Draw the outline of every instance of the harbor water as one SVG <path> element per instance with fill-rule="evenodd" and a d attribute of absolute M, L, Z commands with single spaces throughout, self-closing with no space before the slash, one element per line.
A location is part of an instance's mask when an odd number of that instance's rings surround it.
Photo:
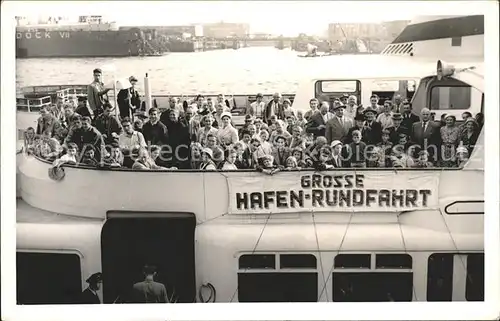
<path fill-rule="evenodd" d="M 126 77 L 133 75 L 140 79 L 148 72 L 153 88 L 153 94 L 195 95 L 200 93 L 207 94 L 255 94 L 259 92 L 266 94 L 275 92 L 294 93 L 300 81 L 325 70 L 334 70 L 339 66 L 359 66 L 360 61 L 370 65 L 379 55 L 345 55 L 310 58 L 298 57 L 303 54 L 287 49 L 281 50 L 271 47 L 255 47 L 236 50 L 223 50 L 193 53 L 173 53 L 158 57 L 93 58 L 16 59 L 16 82 L 18 90 L 25 86 L 77 84 L 89 84 L 92 80 L 92 69 L 101 67 L 104 72 L 103 78 L 105 83 L 111 83 L 113 76 Z"/>

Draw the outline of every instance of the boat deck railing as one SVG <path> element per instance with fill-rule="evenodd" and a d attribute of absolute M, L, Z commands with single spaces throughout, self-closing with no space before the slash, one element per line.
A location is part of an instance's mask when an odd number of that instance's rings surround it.
<path fill-rule="evenodd" d="M 39 112 L 43 106 L 52 106 L 52 100 L 50 96 L 43 96 L 45 97 L 37 98 L 16 98 L 16 101 L 17 111 L 30 112 Z"/>
<path fill-rule="evenodd" d="M 65 103 L 70 98 L 87 97 L 87 85 L 53 85 L 49 86 L 37 86 L 23 87 L 21 93 L 24 97 L 17 98 L 17 110 L 27 112 L 39 112 L 42 106 L 55 104 L 55 98 Z M 228 95 L 224 98 L 229 101 L 233 115 L 239 115 L 243 116 L 246 110 L 256 99 L 256 94 L 238 94 L 234 95 Z M 152 95 L 155 106 L 162 110 L 169 109 L 169 99 L 175 97 L 183 99 L 188 99 L 195 98 L 197 95 L 171 95 L 166 94 L 162 95 Z M 282 94 L 282 99 L 288 99 L 293 103 L 295 94 L 286 94 Z M 272 98 L 273 94 L 263 94 L 263 102 L 269 102 Z M 205 98 L 210 98 L 215 102 L 218 94 L 204 94 Z M 113 91 L 109 91 L 108 96 L 111 103 L 114 106 L 114 98 Z M 140 97 L 144 99 L 144 95 Z"/>
<path fill-rule="evenodd" d="M 72 98 L 85 97 L 87 96 L 86 89 L 79 86 L 73 86 L 68 88 L 60 87 L 60 89 L 53 91 L 47 90 L 56 86 L 35 86 L 33 87 L 26 87 L 21 90 L 25 97 L 16 97 L 16 103 L 17 111 L 30 112 L 39 112 L 42 107 L 47 106 L 52 106 L 55 104 L 55 100 L 64 103 L 68 102 Z"/>

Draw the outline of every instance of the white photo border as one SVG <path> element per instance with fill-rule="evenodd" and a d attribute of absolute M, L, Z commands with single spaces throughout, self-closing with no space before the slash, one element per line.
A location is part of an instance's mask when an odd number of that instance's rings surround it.
<path fill-rule="evenodd" d="M 46 320 L 50 321 L 65 320 L 243 320 L 345 320 L 349 319 L 364 320 L 422 320 L 426 319 L 441 320 L 484 320 L 498 318 L 500 314 L 499 247 L 500 242 L 498 201 L 499 189 L 499 152 L 498 45 L 498 1 L 432 1 L 382 2 L 372 1 L 334 2 L 344 12 L 369 12 L 373 15 L 402 8 L 417 15 L 462 15 L 485 14 L 485 35 L 486 88 L 485 105 L 489 107 L 486 119 L 485 196 L 486 207 L 485 224 L 485 302 L 409 303 L 303 303 L 269 304 L 259 303 L 251 304 L 229 303 L 205 304 L 67 306 L 16 306 L 15 231 L 16 222 L 15 183 L 16 148 L 15 107 L 16 78 L 15 59 L 15 16 L 37 15 L 45 13 L 54 15 L 66 11 L 82 14 L 96 14 L 110 12 L 127 11 L 145 14 L 159 10 L 166 3 L 139 1 L 63 1 L 3 1 L 1 5 L 1 135 L 1 215 L 2 309 L 2 320 Z M 285 15 L 279 14 L 275 19 L 283 19 Z M 286 2 L 279 3 L 286 9 Z M 325 0 L 324 5 L 332 5 Z M 190 5 L 197 6 L 194 0 Z M 224 4 L 217 0 L 218 6 Z"/>

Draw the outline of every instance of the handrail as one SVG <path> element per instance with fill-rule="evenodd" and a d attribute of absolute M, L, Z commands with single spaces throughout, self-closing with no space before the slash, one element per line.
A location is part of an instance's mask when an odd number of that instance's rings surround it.
<path fill-rule="evenodd" d="M 436 172 L 443 171 L 462 171 L 460 170 L 471 171 L 484 172 L 484 169 L 457 167 L 436 167 L 432 168 L 336 168 L 319 171 L 313 168 L 309 168 L 286 170 L 279 172 L 293 172 L 302 173 L 306 172 L 315 173 L 327 173 L 343 171 L 364 172 L 368 171 L 387 172 L 389 171 L 394 172 L 404 172 L 415 171 L 419 172 L 432 171 Z M 106 167 L 100 168 L 83 165 L 62 164 L 60 167 L 64 167 L 87 170 L 104 171 L 111 171 L 135 173 L 193 173 L 259 173 L 259 171 L 255 169 L 222 170 L 208 170 L 188 169 L 166 170 L 141 170 L 119 167 L 121 168 L 108 168 Z M 52 165 L 52 162 L 32 154 L 32 156 L 42 163 Z M 274 175 L 280 175 L 278 173 Z"/>

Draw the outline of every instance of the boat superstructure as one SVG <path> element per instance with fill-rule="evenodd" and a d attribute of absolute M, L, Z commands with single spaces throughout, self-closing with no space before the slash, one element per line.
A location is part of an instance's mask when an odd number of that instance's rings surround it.
<path fill-rule="evenodd" d="M 472 15 L 470 16 L 425 16 L 414 19 L 382 52 L 382 55 L 401 56 L 407 56 L 433 59 L 438 56 L 445 60 L 455 61 L 456 60 L 476 58 L 479 62 L 484 60 L 484 15 Z"/>
<path fill-rule="evenodd" d="M 142 264 L 152 262 L 158 266 L 158 280 L 177 293 L 177 302 L 307 302 L 354 301 L 484 301 L 484 134 L 481 133 L 473 153 L 464 168 L 406 169 L 341 169 L 319 172 L 308 170 L 283 172 L 270 177 L 254 171 L 168 171 L 100 170 L 82 167 L 64 166 L 64 178 L 58 181 L 49 178 L 50 163 L 34 156 L 19 154 L 20 197 L 17 212 L 17 230 L 18 304 L 60 304 L 73 302 L 90 274 L 101 270 L 106 276 L 102 296 L 105 303 L 124 302 L 131 285 L 140 280 Z M 440 61 L 430 73 L 422 76 L 413 99 L 414 108 L 432 105 L 432 90 L 445 92 L 459 83 L 465 90 L 478 90 L 484 98 L 484 80 L 480 68 L 464 69 L 454 68 Z M 48 273 L 63 276 L 44 284 Z M 32 270 L 25 267 L 34 265 L 53 268 Z M 344 81 L 360 81 L 356 77 Z"/>

